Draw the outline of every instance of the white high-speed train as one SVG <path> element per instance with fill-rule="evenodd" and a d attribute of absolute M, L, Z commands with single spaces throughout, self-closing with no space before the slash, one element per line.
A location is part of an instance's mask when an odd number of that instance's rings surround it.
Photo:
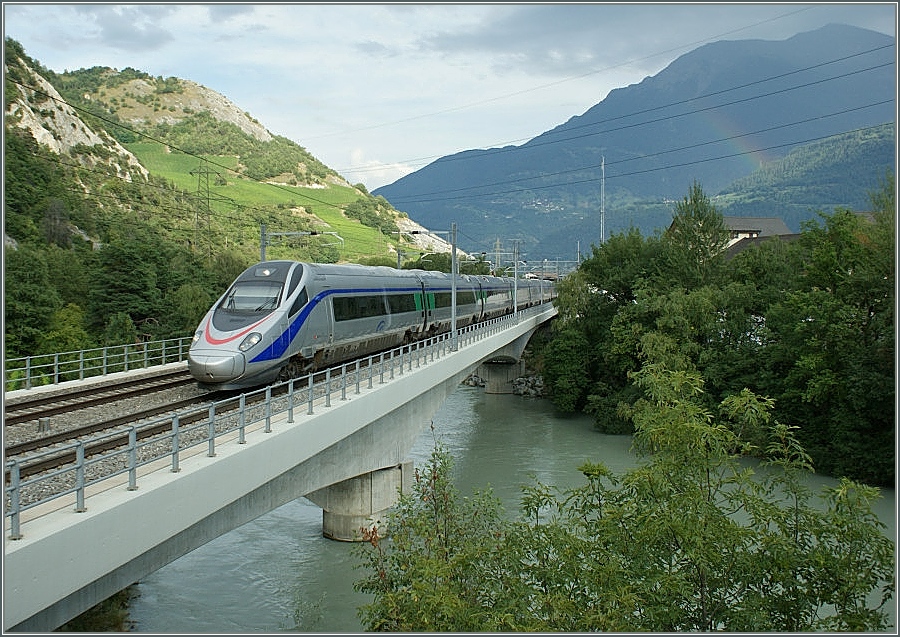
<path fill-rule="evenodd" d="M 188 356 L 189 373 L 202 385 L 218 389 L 241 389 L 267 384 L 449 331 L 452 323 L 452 280 L 450 274 L 420 270 L 400 270 L 384 266 L 338 265 L 279 260 L 258 263 L 245 270 L 209 310 L 196 331 Z M 514 281 L 510 278 L 481 275 L 457 275 L 457 328 L 513 312 Z M 552 281 L 520 279 L 514 289 L 519 310 L 557 297 Z"/>

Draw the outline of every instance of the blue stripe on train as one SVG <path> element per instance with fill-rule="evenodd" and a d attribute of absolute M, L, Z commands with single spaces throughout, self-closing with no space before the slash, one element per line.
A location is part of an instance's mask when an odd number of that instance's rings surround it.
<path fill-rule="evenodd" d="M 251 364 L 266 361 L 280 359 L 285 353 L 306 319 L 317 304 L 329 295 L 340 293 L 369 293 L 376 292 L 380 293 L 393 292 L 422 292 L 422 287 L 395 288 L 342 289 L 334 289 L 324 290 L 311 299 L 283 333 L 268 347 L 250 361 Z M 453 287 L 430 288 L 425 291 L 429 293 L 436 292 L 451 292 Z M 497 287 L 492 289 L 509 290 L 505 287 Z"/>

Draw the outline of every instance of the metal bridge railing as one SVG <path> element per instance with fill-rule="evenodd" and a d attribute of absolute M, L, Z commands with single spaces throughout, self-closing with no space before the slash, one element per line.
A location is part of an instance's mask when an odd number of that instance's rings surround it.
<path fill-rule="evenodd" d="M 55 384 L 97 376 L 178 362 L 186 361 L 192 336 L 173 339 L 136 343 L 52 354 L 44 354 L 6 360 L 4 367 L 4 391 L 11 391 Z"/>
<path fill-rule="evenodd" d="M 305 408 L 307 415 L 313 415 L 316 405 L 330 407 L 332 399 L 346 400 L 347 392 L 360 393 L 363 386 L 370 389 L 454 353 L 450 332 L 325 370 L 325 378 L 315 382 L 314 376 L 321 376 L 322 372 L 316 372 L 211 404 L 200 412 L 191 410 L 141 425 L 142 429 L 170 421 L 167 432 L 139 441 L 135 425 L 6 462 L 5 515 L 8 520 L 9 540 L 21 539 L 22 512 L 66 496 L 74 497 L 74 512 L 86 512 L 86 488 L 127 473 L 129 490 L 137 489 L 138 469 L 151 463 L 164 461 L 172 472 L 178 472 L 183 456 L 196 454 L 198 447 L 206 446 L 209 458 L 216 456 L 216 445 L 225 442 L 245 443 L 247 433 L 261 431 L 271 433 L 274 417 L 286 414 L 286 423 L 293 424 L 295 410 Z M 469 346 L 517 324 L 523 318 L 545 312 L 549 303 L 457 330 L 457 349 Z M 58 454 L 74 451 L 75 463 L 31 478 L 21 479 L 21 467 Z M 86 450 L 114 437 L 121 437 L 128 433 L 128 443 L 114 450 L 88 457 Z M 185 427 L 181 422 L 197 412 L 206 416 Z M 239 408 L 222 415 L 223 407 L 236 401 Z M 272 392 L 277 389 L 288 390 L 275 400 Z M 258 402 L 251 399 L 263 395 L 265 399 Z"/>

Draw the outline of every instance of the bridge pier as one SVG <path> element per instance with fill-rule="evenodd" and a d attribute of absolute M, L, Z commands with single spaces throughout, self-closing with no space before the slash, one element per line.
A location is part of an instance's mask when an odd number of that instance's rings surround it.
<path fill-rule="evenodd" d="M 519 360 L 514 362 L 485 362 L 478 369 L 477 374 L 484 382 L 485 393 L 492 394 L 511 394 L 514 390 L 513 381 L 524 374 L 525 368 L 525 364 L 523 360 Z"/>
<path fill-rule="evenodd" d="M 398 501 L 399 494 L 408 492 L 412 480 L 413 466 L 411 461 L 407 461 L 402 464 L 366 473 L 323 488 L 306 495 L 305 497 L 323 509 L 323 535 L 330 539 L 353 542 L 362 541 L 361 529 L 377 526 L 379 535 L 384 536 L 387 532 L 386 524 L 383 519 L 384 514 Z"/>

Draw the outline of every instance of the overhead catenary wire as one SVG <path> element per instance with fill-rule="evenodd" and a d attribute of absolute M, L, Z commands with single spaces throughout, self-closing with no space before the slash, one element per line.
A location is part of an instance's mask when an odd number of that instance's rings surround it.
<path fill-rule="evenodd" d="M 570 125 L 564 129 L 547 131 L 536 136 L 486 144 L 485 154 L 516 152 L 523 147 L 513 145 L 520 142 L 524 142 L 541 137 L 549 137 L 556 134 L 569 133 L 576 130 L 612 122 L 617 120 L 653 112 L 709 98 L 794 75 L 813 70 L 893 47 L 893 45 L 885 45 L 862 51 L 791 71 L 720 90 L 636 111 L 597 122 Z M 429 157 L 401 160 L 393 163 L 409 165 L 422 164 L 442 157 L 442 156 L 431 156 Z M 365 168 L 344 168 L 338 172 L 353 172 L 357 173 L 380 170 L 380 168 L 369 169 Z M 444 161 L 461 161 L 469 157 L 455 155 L 443 156 Z M 566 140 L 548 140 L 544 143 L 553 143 Z"/>

